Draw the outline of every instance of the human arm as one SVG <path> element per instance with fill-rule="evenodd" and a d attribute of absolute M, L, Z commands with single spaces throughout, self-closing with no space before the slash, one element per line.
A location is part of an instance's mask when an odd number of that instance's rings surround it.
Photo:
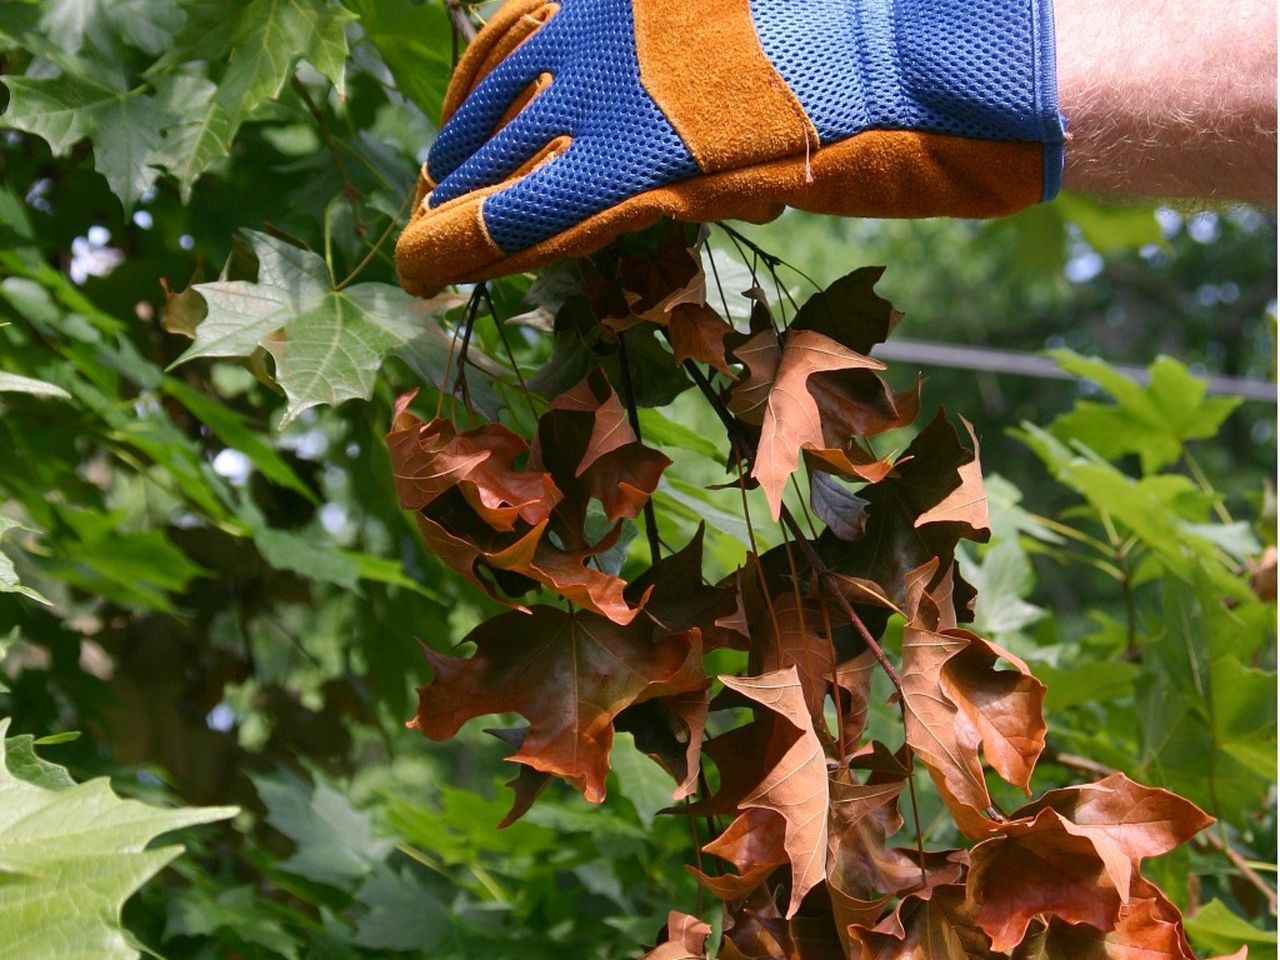
<path fill-rule="evenodd" d="M 1065 188 L 1118 196 L 1235 200 L 1274 206 L 1276 199 L 1276 14 L 1274 0 L 1245 0 L 1225 4 L 1196 0 L 1055 0 L 1059 101 L 1069 124 L 1064 177 Z"/>

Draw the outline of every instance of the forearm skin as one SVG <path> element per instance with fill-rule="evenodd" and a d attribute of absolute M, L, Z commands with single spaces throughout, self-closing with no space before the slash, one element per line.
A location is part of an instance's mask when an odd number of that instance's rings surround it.
<path fill-rule="evenodd" d="M 1064 184 L 1069 189 L 1123 196 L 1240 201 L 1271 207 L 1276 203 L 1276 10 L 1274 0 L 1055 0 L 1055 18 L 1060 106 L 1069 123 Z"/>

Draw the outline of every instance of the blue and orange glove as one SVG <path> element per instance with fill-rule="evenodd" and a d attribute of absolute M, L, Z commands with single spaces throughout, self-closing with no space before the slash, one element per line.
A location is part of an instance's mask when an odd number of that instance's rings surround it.
<path fill-rule="evenodd" d="M 425 165 L 412 218 L 397 244 L 396 263 L 405 289 L 427 295 L 447 283 L 479 280 L 593 252 L 624 231 L 643 228 L 662 215 L 690 221 L 771 219 L 787 205 L 818 212 L 875 217 L 999 217 L 1056 194 L 1062 169 L 1064 122 L 1058 113 L 1051 0 L 559 0 L 508 0 L 468 48 L 447 91 L 444 125 Z"/>

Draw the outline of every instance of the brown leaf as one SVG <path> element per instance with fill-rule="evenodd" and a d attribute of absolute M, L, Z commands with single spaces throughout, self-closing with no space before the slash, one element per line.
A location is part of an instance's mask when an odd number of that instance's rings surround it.
<path fill-rule="evenodd" d="M 1131 780 L 1121 773 L 1115 773 L 1098 782 L 1054 790 L 1016 812 L 1014 818 L 1030 819 L 1047 809 L 1055 810 L 1067 823 L 1064 830 L 1093 840 L 1101 857 L 1108 862 L 1113 881 L 1123 897 L 1128 898 L 1131 883 L 1142 860 L 1167 853 L 1213 823 L 1214 819 L 1188 800 L 1162 789 L 1144 786 Z"/>
<path fill-rule="evenodd" d="M 615 720 L 615 729 L 632 733 L 637 749 L 649 756 L 673 777 L 677 785 L 673 793 L 673 801 L 681 800 L 697 791 L 703 737 L 708 711 L 709 678 L 702 688 L 670 696 L 653 698 L 627 708 Z"/>
<path fill-rule="evenodd" d="M 657 250 L 629 255 L 619 260 L 618 273 L 624 295 L 632 316 L 644 320 L 665 321 L 667 315 L 677 304 L 688 303 L 699 304 L 705 302 L 705 278 L 699 253 L 688 244 L 683 225 L 671 224 Z"/>
<path fill-rule="evenodd" d="M 626 410 L 601 369 L 595 368 L 578 384 L 554 400 L 539 421 L 538 433 L 529 456 L 528 469 L 547 471 L 565 497 L 553 513 L 553 528 L 567 549 L 580 549 L 584 544 L 583 526 L 589 499 L 600 501 L 609 519 L 635 518 L 640 512 L 670 460 L 661 453 L 639 443 L 628 421 Z"/>
<path fill-rule="evenodd" d="M 705 956 L 704 944 L 712 931 L 710 925 L 691 915 L 673 910 L 669 914 L 667 929 L 667 941 L 644 955 L 643 960 L 702 960 Z"/>
<path fill-rule="evenodd" d="M 939 885 L 904 898 L 890 916 L 873 928 L 855 926 L 850 932 L 856 947 L 850 954 L 856 960 L 996 960 L 986 936 L 975 924 L 972 907 L 966 903 L 963 887 L 958 885 Z"/>
<path fill-rule="evenodd" d="M 874 292 L 874 287 L 883 275 L 885 268 L 877 266 L 860 268 L 836 280 L 825 289 L 813 295 L 801 306 L 792 323 L 792 329 L 817 331 L 837 341 L 857 353 L 870 354 L 876 344 L 884 342 L 902 319 L 903 314 L 893 308 L 892 304 Z"/>
<path fill-rule="evenodd" d="M 825 447 L 822 417 L 817 400 L 810 390 L 808 379 L 818 373 L 859 369 L 883 370 L 883 363 L 849 350 L 825 335 L 810 331 L 790 332 L 785 341 L 775 377 L 768 393 L 761 422 L 761 432 L 752 473 L 764 489 L 774 521 L 780 516 L 782 497 L 787 481 L 798 465 L 801 449 Z"/>
<path fill-rule="evenodd" d="M 766 412 L 766 405 L 781 362 L 782 350 L 775 331 L 770 327 L 754 334 L 741 344 L 733 348 L 733 359 L 744 364 L 747 368 L 746 373 L 734 386 L 728 400 L 728 409 L 743 422 L 761 426 Z"/>
<path fill-rule="evenodd" d="M 424 423 L 407 411 L 417 392 L 413 391 L 396 399 L 392 429 L 387 436 L 398 495 L 404 508 L 418 511 L 455 486 L 489 526 L 502 531 L 512 530 L 518 517 L 531 525 L 544 521 L 561 496 L 550 475 L 535 469 L 517 469 L 513 464 L 529 452 L 529 447 L 520 437 L 498 424 L 487 424 L 459 435 L 451 421 L 440 418 Z"/>
<path fill-rule="evenodd" d="M 976 454 L 960 445 L 956 432 L 941 411 L 895 462 L 892 474 L 857 491 L 859 496 L 868 501 L 866 534 L 856 542 L 842 541 L 828 530 L 819 539 L 818 548 L 830 567 L 838 573 L 867 580 L 880 585 L 888 598 L 898 607 L 906 606 L 906 575 L 937 557 L 936 578 L 949 571 L 956 546 L 961 537 L 985 543 L 991 533 L 975 509 L 964 521 L 951 519 L 918 524 L 918 518 L 931 512 L 962 487 L 967 499 L 973 499 L 972 483 L 977 470 L 965 468 L 978 463 Z M 968 608 L 966 595 L 960 612 Z"/>
<path fill-rule="evenodd" d="M 737 607 L 737 594 L 732 584 L 708 585 L 703 578 L 703 555 L 704 525 L 700 524 L 693 537 L 681 550 L 664 557 L 630 582 L 626 591 L 627 600 L 637 604 L 647 591 L 650 597 L 644 607 L 647 615 L 665 629 L 676 632 L 697 627 L 701 632 L 704 648 L 711 649 L 725 646 L 741 648 L 745 637 L 732 627 L 721 625 L 720 620 L 733 617 Z"/>
<path fill-rule="evenodd" d="M 734 328 L 712 308 L 705 304 L 682 303 L 673 307 L 667 317 L 667 328 L 676 363 L 683 363 L 687 358 L 703 363 L 728 375 L 732 372 L 726 358 L 726 337 Z"/>
<path fill-rule="evenodd" d="M 1041 955 L 1046 960 L 1158 960 L 1163 957 L 1172 960 L 1195 960 L 1196 956 L 1187 939 L 1179 911 L 1156 886 L 1143 878 L 1136 877 L 1132 899 L 1121 906 L 1115 928 L 1104 933 L 1086 924 L 1070 924 L 1054 919 L 1044 933 Z"/>
<path fill-rule="evenodd" d="M 516 764 L 518 771 L 514 778 L 505 784 L 514 792 L 513 805 L 496 828 L 503 829 L 513 823 L 529 810 L 539 795 L 551 781 L 552 775 L 523 764 Z M 523 744 L 527 734 L 527 728 L 507 728 L 505 729 L 486 729 L 486 732 L 504 742 L 512 749 L 518 751 Z"/>
<path fill-rule="evenodd" d="M 973 532 L 975 538 L 985 530 L 989 530 L 989 515 L 980 462 L 980 446 L 972 425 L 962 417 L 961 420 L 972 441 L 973 459 L 957 468 L 960 484 L 940 501 L 917 517 L 915 523 L 917 528 L 933 523 L 955 523 L 963 525 Z"/>
<path fill-rule="evenodd" d="M 739 806 L 744 809 L 760 808 L 777 812 L 785 822 L 783 845 L 792 869 L 791 894 L 786 916 L 795 916 L 806 893 L 824 879 L 827 841 L 827 778 L 825 757 L 810 720 L 801 685 L 795 667 L 756 677 L 721 676 L 724 686 L 773 711 L 794 728 L 794 736 L 763 779 L 741 799 Z"/>
<path fill-rule="evenodd" d="M 613 720 L 625 707 L 647 698 L 700 688 L 704 683 L 697 640 L 686 633 L 655 637 L 651 625 L 642 619 L 626 627 L 586 612 L 568 613 L 551 607 L 535 607 L 530 614 L 512 612 L 490 618 L 465 638 L 477 646 L 471 658 L 455 658 L 426 650 L 435 677 L 419 691 L 419 711 L 410 723 L 433 740 L 449 740 L 466 720 L 484 714 L 509 711 L 520 713 L 531 724 L 520 748 L 508 759 L 566 779 L 594 803 L 603 799 L 614 732 Z"/>
<path fill-rule="evenodd" d="M 966 885 L 967 902 L 976 912 L 976 923 L 990 936 L 993 950 L 1006 953 L 1021 942 L 1032 920 L 1043 914 L 1072 924 L 1086 923 L 1100 931 L 1112 930 L 1119 915 L 1122 899 L 1094 845 L 1088 838 L 1070 833 L 1064 826 L 1067 822 L 1053 809 L 1044 809 L 1032 820 L 1001 824 L 1002 835 L 980 842 L 970 850 L 970 869 Z"/>
<path fill-rule="evenodd" d="M 789 861 L 783 841 L 787 824 L 781 814 L 769 809 L 756 807 L 745 810 L 721 835 L 701 849 L 731 863 L 740 871 L 737 875 L 731 874 L 708 875 L 692 867 L 686 867 L 705 887 L 722 900 L 729 901 L 743 899 L 778 868 Z"/>
<path fill-rule="evenodd" d="M 934 561 L 908 574 L 911 616 L 903 631 L 901 672 L 907 740 L 925 764 L 962 831 L 971 836 L 984 836 L 991 828 L 981 813 L 991 805 L 978 752 L 980 747 L 995 771 L 1013 784 L 1026 788 L 1036 761 L 1044 746 L 1045 726 L 1042 713 L 1044 687 L 1020 659 L 968 631 L 954 627 L 950 576 L 944 576 L 932 592 L 925 586 L 933 580 Z M 1000 658 L 1012 663 L 1014 670 L 994 669 Z"/>

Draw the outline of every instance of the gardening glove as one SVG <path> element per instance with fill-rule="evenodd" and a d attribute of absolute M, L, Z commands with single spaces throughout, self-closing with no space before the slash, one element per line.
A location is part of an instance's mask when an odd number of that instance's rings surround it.
<path fill-rule="evenodd" d="M 643 228 L 664 215 L 691 222 L 733 218 L 764 222 L 788 205 L 812 211 L 865 217 L 990 217 L 1009 214 L 1057 194 L 1062 169 L 1064 120 L 1058 113 L 1051 0 L 508 0 L 461 58 L 446 95 L 444 124 L 424 166 L 412 218 L 396 247 L 397 268 L 406 290 L 426 295 L 449 283 L 484 279 L 595 251 L 623 232 Z"/>

